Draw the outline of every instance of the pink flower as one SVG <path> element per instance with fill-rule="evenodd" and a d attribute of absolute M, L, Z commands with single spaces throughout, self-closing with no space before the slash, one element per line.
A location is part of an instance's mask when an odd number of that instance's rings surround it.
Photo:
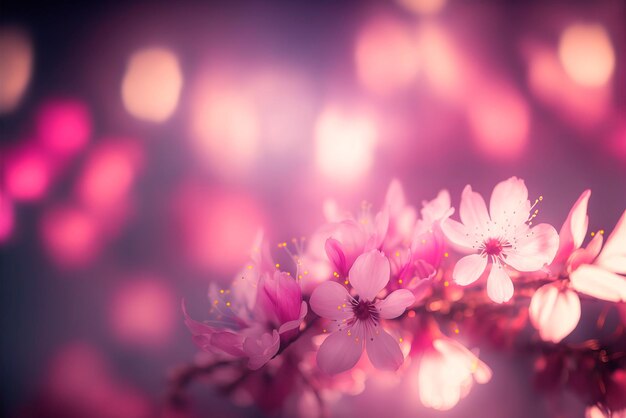
<path fill-rule="evenodd" d="M 372 250 L 358 257 L 349 272 L 349 281 L 356 293 L 353 297 L 345 287 L 338 283 L 330 281 L 322 283 L 313 291 L 310 301 L 311 307 L 319 316 L 333 320 L 333 326 L 336 330 L 329 335 L 320 347 L 316 359 L 321 370 L 329 374 L 335 374 L 351 369 L 357 363 L 366 348 L 371 363 L 377 368 L 395 370 L 402 364 L 404 359 L 398 343 L 392 336 L 380 327 L 380 320 L 397 318 L 415 301 L 413 294 L 407 290 L 394 291 L 382 300 L 376 298 L 377 294 L 388 284 L 390 272 L 389 260 L 378 250 Z"/>
<path fill-rule="evenodd" d="M 491 267 L 487 282 L 487 293 L 494 302 L 501 303 L 510 300 L 513 294 L 513 284 L 504 267 L 507 265 L 519 271 L 526 272 L 538 271 L 554 259 L 558 246 L 558 234 L 552 226 L 544 223 L 529 228 L 531 205 L 528 198 L 528 192 L 523 180 L 513 177 L 496 185 L 491 196 L 489 213 L 483 198 L 477 193 L 473 192 L 471 186 L 466 186 L 462 194 L 460 209 L 460 216 L 462 223 L 448 219 L 442 223 L 442 229 L 448 240 L 460 251 L 474 254 L 463 257 L 456 264 L 453 273 L 453 278 L 459 285 L 468 285 L 474 282 L 482 275 L 491 260 Z"/>
<path fill-rule="evenodd" d="M 247 265 L 242 274 L 236 277 L 230 289 L 217 289 L 213 283 L 209 289 L 209 298 L 211 302 L 210 319 L 204 322 L 195 321 L 188 314 L 183 303 L 183 310 L 186 324 L 193 336 L 194 341 L 202 350 L 238 358 L 247 358 L 249 368 L 254 369 L 260 368 L 278 353 L 281 342 L 285 343 L 294 337 L 307 312 L 307 304 L 303 301 L 299 283 L 287 273 L 278 271 L 272 263 L 267 246 L 263 245 L 254 249 L 251 263 Z"/>
<path fill-rule="evenodd" d="M 581 247 L 587 232 L 588 224 L 587 207 L 591 192 L 586 189 L 575 203 L 561 229 L 559 249 L 553 262 L 549 267 L 555 281 L 545 285 L 536 291 L 531 301 L 529 312 L 531 323 L 538 329 L 542 339 L 555 342 L 559 342 L 573 331 L 579 322 L 581 312 L 580 301 L 577 291 L 596 298 L 613 302 L 626 301 L 626 279 L 618 274 L 626 274 L 626 211 L 622 216 L 602 250 L 603 235 L 598 233 L 585 248 Z"/>
<path fill-rule="evenodd" d="M 491 369 L 475 355 L 460 343 L 445 336 L 441 335 L 424 348 L 418 361 L 417 378 L 412 383 L 417 385 L 420 400 L 424 406 L 439 410 L 448 410 L 455 406 L 460 400 L 468 394 L 475 381 L 480 384 L 486 383 L 491 379 L 492 373 Z"/>

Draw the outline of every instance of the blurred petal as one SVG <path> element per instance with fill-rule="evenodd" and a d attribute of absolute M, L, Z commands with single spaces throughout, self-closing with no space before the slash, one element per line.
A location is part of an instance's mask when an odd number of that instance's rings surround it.
<path fill-rule="evenodd" d="M 560 231 L 559 235 L 560 241 L 557 256 L 555 261 L 564 262 L 574 250 L 581 246 L 587 232 L 588 224 L 587 208 L 591 192 L 588 188 L 580 196 L 571 209 Z"/>
<path fill-rule="evenodd" d="M 499 223 L 508 223 L 516 225 L 526 221 L 530 208 L 530 204 L 528 200 L 528 191 L 523 180 L 516 177 L 512 177 L 507 180 L 498 183 L 493 190 L 490 201 L 490 213 L 492 221 Z"/>
<path fill-rule="evenodd" d="M 259 369 L 275 356 L 279 349 L 280 343 L 280 337 L 278 332 L 275 330 L 271 333 L 265 333 L 257 337 L 247 337 L 243 344 L 243 350 L 249 357 L 248 367 L 253 370 Z"/>
<path fill-rule="evenodd" d="M 460 217 L 463 224 L 470 230 L 474 230 L 476 227 L 481 228 L 489 221 L 489 216 L 484 199 L 482 197 L 479 193 L 473 192 L 471 186 L 467 184 L 462 193 L 460 208 Z"/>
<path fill-rule="evenodd" d="M 543 340 L 558 343 L 575 329 L 580 319 L 581 313 L 581 307 L 579 298 L 575 291 L 567 289 L 560 289 L 559 285 L 551 283 L 540 287 L 533 296 L 529 308 L 529 313 L 530 319 L 534 327 L 538 330 L 540 335 Z"/>
<path fill-rule="evenodd" d="M 396 370 L 402 365 L 404 358 L 398 342 L 389 334 L 381 328 L 379 333 L 375 335 L 374 334 L 367 337 L 366 346 L 368 356 L 372 364 L 378 369 L 391 370 Z"/>
<path fill-rule="evenodd" d="M 509 301 L 513 295 L 513 283 L 503 267 L 498 264 L 493 264 L 487 280 L 487 292 L 489 297 L 496 303 L 501 303 Z"/>
<path fill-rule="evenodd" d="M 608 238 L 605 245 L 596 262 L 596 264 L 605 268 L 605 269 L 615 273 L 626 274 L 626 210 L 622 215 L 610 236 Z"/>
<path fill-rule="evenodd" d="M 392 319 L 402 315 L 406 309 L 415 302 L 415 297 L 411 291 L 405 289 L 401 289 L 393 292 L 387 296 L 384 300 L 380 301 L 376 304 L 380 317 L 384 319 Z"/>
<path fill-rule="evenodd" d="M 325 245 L 325 250 L 328 257 L 333 265 L 336 272 L 342 276 L 340 277 L 345 277 L 347 273 L 346 257 L 341 246 L 341 243 L 335 239 L 331 238 L 327 238 Z"/>
<path fill-rule="evenodd" d="M 350 304 L 350 297 L 346 287 L 336 282 L 328 281 L 322 283 L 313 291 L 309 302 L 313 311 L 321 317 L 335 320 L 339 320 L 347 318 L 353 315 L 351 311 L 342 308 L 344 304 Z"/>
<path fill-rule="evenodd" d="M 610 272 L 593 265 L 582 265 L 570 274 L 570 279 L 572 287 L 576 290 L 580 292 L 599 299 L 613 302 L 626 301 L 626 278 Z"/>
<path fill-rule="evenodd" d="M 355 289 L 361 298 L 372 301 L 375 297 L 388 283 L 390 274 L 390 265 L 388 260 L 381 251 L 373 250 L 359 256 L 354 263 L 349 273 L 349 280 L 351 284 Z"/>
<path fill-rule="evenodd" d="M 302 300 L 300 314 L 298 319 L 283 323 L 280 327 L 278 331 L 280 335 L 288 331 L 298 328 L 302 322 L 308 311 L 307 305 L 305 301 Z"/>
<path fill-rule="evenodd" d="M 353 335 L 348 335 L 347 331 L 337 331 L 328 336 L 321 345 L 317 354 L 317 363 L 321 370 L 331 375 L 340 373 L 350 369 L 355 366 L 361 356 L 363 349 L 363 339 Z"/>
<path fill-rule="evenodd" d="M 455 265 L 453 273 L 453 278 L 457 284 L 465 286 L 474 282 L 481 276 L 485 269 L 487 264 L 487 257 L 477 254 L 473 254 L 461 258 Z"/>

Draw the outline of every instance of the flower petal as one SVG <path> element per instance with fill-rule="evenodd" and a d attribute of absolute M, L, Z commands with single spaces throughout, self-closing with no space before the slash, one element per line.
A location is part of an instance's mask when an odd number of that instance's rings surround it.
<path fill-rule="evenodd" d="M 325 243 L 325 251 L 327 256 L 333 265 L 334 271 L 338 273 L 341 277 L 345 277 L 347 273 L 347 267 L 346 258 L 340 242 L 333 238 L 328 238 Z"/>
<path fill-rule="evenodd" d="M 402 315 L 407 307 L 411 306 L 415 301 L 415 297 L 411 291 L 404 289 L 394 291 L 383 300 L 378 302 L 376 306 L 379 312 L 379 316 L 384 319 L 392 319 Z"/>
<path fill-rule="evenodd" d="M 576 290 L 580 292 L 599 299 L 613 302 L 626 301 L 626 278 L 605 270 L 595 265 L 582 265 L 570 274 L 570 279 L 572 287 Z"/>
<path fill-rule="evenodd" d="M 465 286 L 474 282 L 481 276 L 485 269 L 487 264 L 487 258 L 478 254 L 473 254 L 461 258 L 455 265 L 453 273 L 453 278 L 457 284 Z"/>
<path fill-rule="evenodd" d="M 390 274 L 390 265 L 388 260 L 383 253 L 377 250 L 372 250 L 359 256 L 355 261 L 349 273 L 349 281 L 362 299 L 366 299 L 372 301 L 375 297 L 388 283 Z"/>
<path fill-rule="evenodd" d="M 487 280 L 487 292 L 489 297 L 496 303 L 501 303 L 509 301 L 513 295 L 514 288 L 513 287 L 513 283 L 503 267 L 499 264 L 493 264 Z"/>
<path fill-rule="evenodd" d="M 473 374 L 477 382 L 481 384 L 487 383 L 492 378 L 492 369 L 479 359 L 477 355 L 472 352 L 459 342 L 447 337 L 441 337 L 433 340 L 433 346 L 451 362 L 453 361 L 457 362 Z"/>
<path fill-rule="evenodd" d="M 509 223 L 515 225 L 525 222 L 528 217 L 530 209 L 530 203 L 528 200 L 528 191 L 523 180 L 516 177 L 512 177 L 499 183 L 495 186 L 491 195 L 489 213 L 493 222 L 500 224 Z"/>
<path fill-rule="evenodd" d="M 481 195 L 477 192 L 473 192 L 471 186 L 467 184 L 462 193 L 460 208 L 460 217 L 462 222 L 468 229 L 472 231 L 476 228 L 482 229 L 485 224 L 489 221 L 489 216 L 485 202 Z"/>
<path fill-rule="evenodd" d="M 504 262 L 519 271 L 530 272 L 540 270 L 545 264 L 549 264 L 553 260 L 559 245 L 559 238 L 555 228 L 546 223 L 542 223 L 517 235 L 517 242 L 513 247 L 505 253 L 506 257 Z"/>
<path fill-rule="evenodd" d="M 401 350 L 400 349 L 398 341 L 385 331 L 380 329 L 379 333 L 370 335 L 367 336 L 366 347 L 368 356 L 372 365 L 378 369 L 391 370 L 396 370 L 402 365 L 404 358 Z"/>
<path fill-rule="evenodd" d="M 316 314 L 324 318 L 336 320 L 341 320 L 352 316 L 352 312 L 343 308 L 343 304 L 349 304 L 350 297 L 346 288 L 337 282 L 328 281 L 322 283 L 313 290 L 309 302 L 312 309 Z"/>
<path fill-rule="evenodd" d="M 302 322 L 308 311 L 307 305 L 305 301 L 302 301 L 301 306 L 299 317 L 297 319 L 283 323 L 278 330 L 279 334 L 282 334 L 291 330 L 298 328 Z"/>
<path fill-rule="evenodd" d="M 320 347 L 317 354 L 317 363 L 320 369 L 326 373 L 331 375 L 341 373 L 354 367 L 360 358 L 363 351 L 363 338 L 356 339 L 355 335 L 348 335 L 347 331 L 337 331 L 328 336 L 324 341 Z"/>
<path fill-rule="evenodd" d="M 465 252 L 470 252 L 474 251 L 472 240 L 469 234 L 468 228 L 464 225 L 458 222 L 448 218 L 441 223 L 441 228 L 448 241 L 460 251 Z"/>
<path fill-rule="evenodd" d="M 244 337 L 240 335 L 234 334 L 230 332 L 218 332 L 211 335 L 209 340 L 212 347 L 220 350 L 228 354 L 238 357 L 242 357 L 246 355 L 242 348 L 244 341 Z"/>
<path fill-rule="evenodd" d="M 246 338 L 243 344 L 243 351 L 249 356 L 248 367 L 253 370 L 259 369 L 275 356 L 279 349 L 280 343 L 280 337 L 277 330 L 273 330 L 273 333 L 265 333 L 259 336 L 251 336 Z"/>
<path fill-rule="evenodd" d="M 567 289 L 560 289 L 559 285 L 551 283 L 543 286 L 536 291 L 531 300 L 529 308 L 529 317 L 534 327 L 538 330 L 540 335 L 543 340 L 558 343 L 575 329 L 580 319 L 581 313 L 581 306 L 579 297 L 574 291 Z"/>
<path fill-rule="evenodd" d="M 626 274 L 626 210 L 622 215 L 610 236 L 609 236 L 603 249 L 595 263 L 596 264 L 612 272 L 622 274 Z"/>
<path fill-rule="evenodd" d="M 560 242 L 555 262 L 565 262 L 572 252 L 581 246 L 587 232 L 588 224 L 587 208 L 591 192 L 588 188 L 580 196 L 571 209 L 559 233 Z"/>

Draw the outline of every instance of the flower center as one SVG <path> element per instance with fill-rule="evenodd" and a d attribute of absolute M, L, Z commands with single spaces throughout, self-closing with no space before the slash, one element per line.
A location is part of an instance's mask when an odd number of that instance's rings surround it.
<path fill-rule="evenodd" d="M 371 319 L 377 322 L 378 318 L 378 312 L 373 303 L 365 300 L 358 301 L 352 301 L 352 308 L 355 318 L 361 321 L 366 321 Z"/>
<path fill-rule="evenodd" d="M 491 256 L 498 256 L 502 253 L 503 247 L 502 243 L 499 239 L 493 238 L 491 238 L 486 241 L 485 240 L 483 252 L 488 255 Z"/>

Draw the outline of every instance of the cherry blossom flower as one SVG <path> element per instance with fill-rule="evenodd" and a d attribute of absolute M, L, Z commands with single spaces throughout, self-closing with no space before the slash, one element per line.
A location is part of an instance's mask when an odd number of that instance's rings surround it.
<path fill-rule="evenodd" d="M 252 369 L 260 368 L 278 353 L 281 342 L 286 343 L 296 335 L 299 327 L 307 312 L 307 304 L 303 301 L 299 283 L 287 273 L 279 271 L 271 262 L 268 247 L 263 245 L 254 249 L 252 260 L 244 270 L 250 272 L 236 277 L 230 289 L 218 289 L 213 283 L 209 289 L 209 299 L 212 305 L 209 320 L 202 322 L 194 321 L 188 314 L 183 303 L 183 309 L 186 324 L 193 336 L 194 342 L 203 350 L 222 354 L 231 357 L 248 358 L 248 367 Z"/>
<path fill-rule="evenodd" d="M 371 362 L 376 368 L 395 370 L 402 364 L 404 359 L 397 340 L 379 326 L 382 319 L 391 319 L 400 316 L 415 300 L 413 294 L 407 290 L 396 290 L 383 299 L 376 299 L 377 294 L 388 284 L 390 272 L 389 260 L 378 250 L 372 250 L 358 257 L 349 272 L 349 282 L 356 292 L 352 296 L 345 287 L 337 282 L 329 281 L 320 284 L 313 292 L 310 299 L 311 309 L 321 317 L 333 320 L 334 331 L 324 340 L 317 354 L 317 361 L 320 369 L 329 374 L 335 374 L 351 369 L 357 363 L 365 349 Z"/>
<path fill-rule="evenodd" d="M 597 233 L 584 249 L 582 244 L 587 233 L 588 225 L 587 209 L 591 191 L 586 189 L 581 195 L 572 208 L 560 231 L 560 240 L 559 249 L 553 262 L 549 267 L 554 281 L 539 288 L 533 296 L 529 309 L 531 322 L 539 331 L 541 338 L 548 341 L 559 342 L 573 331 L 578 324 L 581 314 L 580 300 L 577 291 L 596 298 L 613 302 L 626 301 L 626 278 L 618 274 L 626 274 L 626 211 L 622 216 L 602 250 L 603 234 Z"/>
<path fill-rule="evenodd" d="M 501 303 L 508 301 L 513 295 L 513 283 L 504 266 L 509 266 L 516 270 L 524 272 L 534 272 L 540 270 L 554 259 L 558 246 L 558 234 L 551 225 L 543 223 L 531 228 L 529 224 L 532 208 L 528 198 L 528 192 L 523 180 L 513 177 L 496 185 L 491 196 L 489 213 L 482 197 L 468 185 L 463 190 L 460 207 L 460 216 L 462 223 L 449 219 L 442 223 L 442 230 L 449 241 L 460 251 L 473 254 L 463 257 L 456 263 L 453 273 L 453 278 L 459 285 L 468 285 L 474 282 L 482 275 L 490 261 L 491 267 L 487 281 L 487 293 L 494 302 Z"/>

